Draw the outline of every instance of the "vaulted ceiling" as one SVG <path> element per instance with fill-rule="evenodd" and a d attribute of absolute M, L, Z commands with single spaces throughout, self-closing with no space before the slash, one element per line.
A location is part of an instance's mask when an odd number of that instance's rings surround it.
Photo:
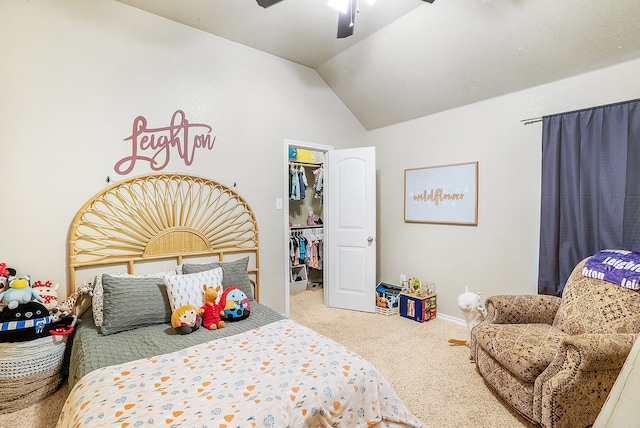
<path fill-rule="evenodd" d="M 266 9 L 259 7 L 255 0 L 117 0 L 140 9 L 315 69 L 353 113 L 366 129 L 371 130 L 512 92 L 547 83 L 618 63 L 640 58 L 640 7 L 637 0 L 436 0 L 431 4 L 421 0 L 377 0 L 372 6 L 361 0 L 353 36 L 341 39 L 336 38 L 338 12 L 327 6 L 327 0 L 284 0 Z"/>

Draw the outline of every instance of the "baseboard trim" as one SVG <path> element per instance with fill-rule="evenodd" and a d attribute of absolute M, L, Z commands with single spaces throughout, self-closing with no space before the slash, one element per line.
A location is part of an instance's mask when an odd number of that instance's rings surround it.
<path fill-rule="evenodd" d="M 437 313 L 437 317 L 450 322 L 461 325 L 466 326 L 466 321 L 462 319 L 457 318 L 444 314 Z"/>

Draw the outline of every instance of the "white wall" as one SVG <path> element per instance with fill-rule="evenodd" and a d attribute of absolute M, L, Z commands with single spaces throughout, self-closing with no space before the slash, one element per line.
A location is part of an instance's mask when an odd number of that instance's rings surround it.
<path fill-rule="evenodd" d="M 398 284 L 401 273 L 434 283 L 437 287 L 439 312 L 452 317 L 463 318 L 457 306 L 457 296 L 467 288 L 486 296 L 497 294 L 537 294 L 542 124 L 523 125 L 520 120 L 631 99 L 640 98 L 640 59 L 622 64 L 561 81 L 369 132 L 368 143 L 377 147 L 379 205 L 378 250 L 379 275 L 382 281 Z M 403 223 L 404 169 L 457 163 L 479 160 L 479 221 L 477 226 L 467 226 Z"/>
<path fill-rule="evenodd" d="M 367 135 L 361 125 L 313 70 L 184 26 L 110 0 L 70 0 L 46 1 L 9 0 L 0 2 L 0 160 L 0 178 L 5 196 L 0 216 L 3 231 L 0 240 L 0 261 L 35 279 L 67 285 L 67 234 L 72 218 L 84 202 L 104 187 L 107 175 L 116 180 L 125 178 L 114 173 L 115 162 L 131 153 L 131 145 L 123 139 L 130 135 L 135 117 L 146 116 L 150 126 L 168 126 L 173 113 L 181 108 L 190 122 L 212 124 L 216 138 L 214 150 L 198 153 L 189 167 L 174 152 L 165 172 L 181 172 L 209 177 L 229 186 L 237 182 L 237 189 L 256 212 L 261 237 L 261 301 L 284 313 L 283 211 L 275 209 L 275 197 L 283 198 L 283 171 L 286 166 L 282 150 L 284 138 L 343 147 L 363 144 Z M 152 172 L 148 165 L 139 163 L 129 176 Z"/>

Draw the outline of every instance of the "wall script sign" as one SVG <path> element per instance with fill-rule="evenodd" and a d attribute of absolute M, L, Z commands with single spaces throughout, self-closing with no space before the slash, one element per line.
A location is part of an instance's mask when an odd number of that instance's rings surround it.
<path fill-rule="evenodd" d="M 134 120 L 132 134 L 123 140 L 131 142 L 131 154 L 119 160 L 114 167 L 115 172 L 121 175 L 125 175 L 131 172 L 138 161 L 148 162 L 152 170 L 159 171 L 165 168 L 168 164 L 173 150 L 184 161 L 185 165 L 191 166 L 197 149 L 213 150 L 216 137 L 211 135 L 212 127 L 206 124 L 191 123 L 186 119 L 185 114 L 182 110 L 178 110 L 173 114 L 169 126 L 152 128 L 147 127 L 147 119 L 140 115 Z"/>
<path fill-rule="evenodd" d="M 405 169 L 405 222 L 477 225 L 478 191 L 478 161 L 466 163 L 431 167 L 409 169 Z"/>

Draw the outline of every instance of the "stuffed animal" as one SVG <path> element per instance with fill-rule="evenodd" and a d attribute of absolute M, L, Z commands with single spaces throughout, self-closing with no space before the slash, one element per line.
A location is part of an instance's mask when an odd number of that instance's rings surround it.
<path fill-rule="evenodd" d="M 50 310 L 52 321 L 56 321 L 61 320 L 72 315 L 76 310 L 76 306 L 78 302 L 82 297 L 86 295 L 91 296 L 93 293 L 93 285 L 85 282 L 84 285 L 77 289 L 74 293 L 69 296 L 61 303 L 57 306 Z"/>
<path fill-rule="evenodd" d="M 202 322 L 200 315 L 203 311 L 192 305 L 184 305 L 177 308 L 173 313 L 171 317 L 171 324 L 178 334 L 189 334 L 197 330 L 201 326 Z"/>
<path fill-rule="evenodd" d="M 225 318 L 230 321 L 241 320 L 247 318 L 250 313 L 250 302 L 246 294 L 236 286 L 230 286 L 225 288 L 220 299 L 220 305 L 224 312 Z"/>
<path fill-rule="evenodd" d="M 486 317 L 486 310 L 480 302 L 480 293 L 470 292 L 466 286 L 465 288 L 465 292 L 458 296 L 458 305 L 460 309 L 464 314 L 470 338 L 471 330 Z"/>
<path fill-rule="evenodd" d="M 43 299 L 38 294 L 32 287 L 30 283 L 31 279 L 29 275 L 17 277 L 12 276 L 8 278 L 8 287 L 4 292 L 0 293 L 0 301 L 8 306 L 9 309 L 15 309 L 20 303 L 27 303 L 33 300 L 36 300 L 42 303 Z"/>
<path fill-rule="evenodd" d="M 209 330 L 214 330 L 218 328 L 222 328 L 226 325 L 221 318 L 224 317 L 224 311 L 222 307 L 216 300 L 221 287 L 209 287 L 205 284 L 203 285 L 204 295 L 204 305 L 200 308 L 202 311 L 202 325 Z"/>
<path fill-rule="evenodd" d="M 15 269 L 9 268 L 7 268 L 6 263 L 0 263 L 0 292 L 5 290 L 4 289 L 7 284 L 8 278 L 8 277 L 17 275 Z"/>
<path fill-rule="evenodd" d="M 59 284 L 52 285 L 51 281 L 47 281 L 44 283 L 38 280 L 33 284 L 33 288 L 37 293 L 43 300 L 43 304 L 50 311 L 58 305 L 58 301 L 57 290 L 59 288 Z"/>
<path fill-rule="evenodd" d="M 15 308 L 8 308 L 0 312 L 0 342 L 18 342 L 31 340 L 49 335 L 49 326 L 51 322 L 48 309 L 43 304 L 34 301 L 30 301 L 25 303 L 17 304 Z"/>

